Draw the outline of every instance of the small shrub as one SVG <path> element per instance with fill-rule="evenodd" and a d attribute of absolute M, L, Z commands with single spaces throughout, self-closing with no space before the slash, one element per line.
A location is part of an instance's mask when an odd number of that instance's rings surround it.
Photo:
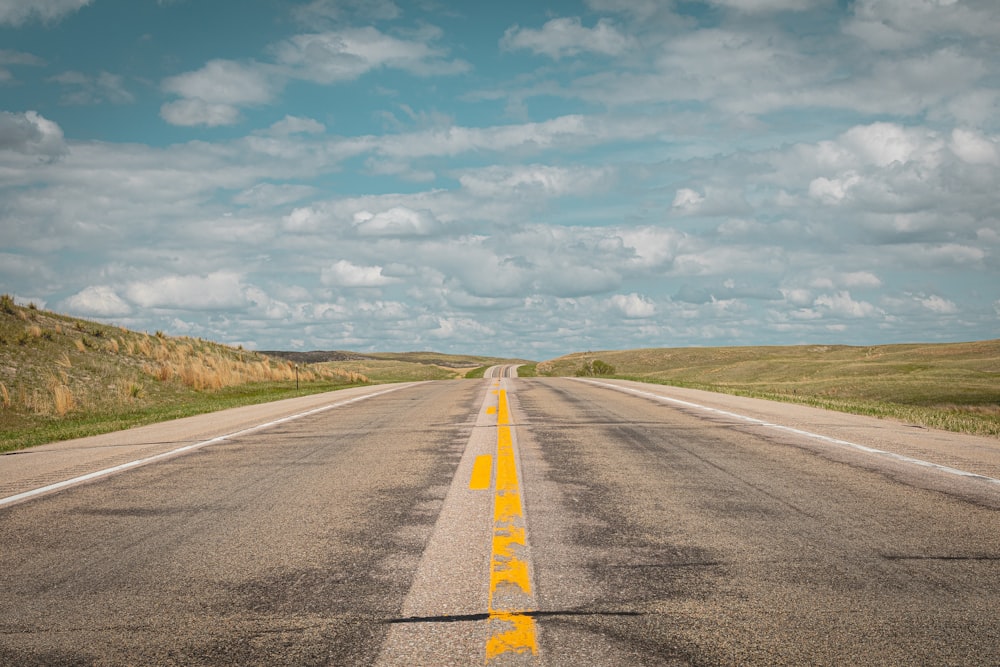
<path fill-rule="evenodd" d="M 79 338 L 74 341 L 76 349 L 80 352 L 86 352 L 86 345 L 83 339 Z"/>
<path fill-rule="evenodd" d="M 0 404 L 5 408 L 11 408 L 11 399 L 7 388 L 4 383 L 0 382 Z"/>
<path fill-rule="evenodd" d="M 0 295 L 0 311 L 9 314 L 14 314 L 16 311 L 15 303 L 12 296 L 8 294 Z"/>
<path fill-rule="evenodd" d="M 145 395 L 145 391 L 143 385 L 138 382 L 130 380 L 122 380 L 117 384 L 116 388 L 119 401 L 123 403 L 131 402 L 141 398 Z"/>
<path fill-rule="evenodd" d="M 56 364 L 62 367 L 67 369 L 72 367 L 72 363 L 70 358 L 67 352 L 63 352 L 60 356 L 56 361 Z"/>
<path fill-rule="evenodd" d="M 615 367 L 600 360 L 593 360 L 583 364 L 581 368 L 574 374 L 579 377 L 609 376 L 615 374 Z"/>

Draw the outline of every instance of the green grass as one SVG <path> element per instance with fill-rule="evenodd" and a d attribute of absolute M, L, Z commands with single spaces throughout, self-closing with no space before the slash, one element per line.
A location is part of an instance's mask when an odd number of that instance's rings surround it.
<path fill-rule="evenodd" d="M 540 374 L 571 376 L 586 362 L 599 359 L 616 367 L 616 377 L 806 404 L 841 411 L 895 419 L 921 425 L 983 435 L 1000 436 L 1000 340 L 950 344 L 911 344 L 864 347 L 828 346 L 690 348 L 592 352 L 569 355 L 539 364 Z"/>
<path fill-rule="evenodd" d="M 220 389 L 215 392 L 175 397 L 127 409 L 117 410 L 72 413 L 62 417 L 54 416 L 3 420 L 4 426 L 0 435 L 0 453 L 62 440 L 91 436 L 169 420 L 231 408 L 343 389 L 352 386 L 325 381 L 313 382 L 296 389 L 293 381 L 280 383 L 257 383 Z"/>

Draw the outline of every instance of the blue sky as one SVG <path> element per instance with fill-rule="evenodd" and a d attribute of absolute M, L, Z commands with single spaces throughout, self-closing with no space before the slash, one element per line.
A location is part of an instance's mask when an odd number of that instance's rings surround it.
<path fill-rule="evenodd" d="M 433 350 L 546 358 L 573 351 L 649 347 L 965 341 L 1000 337 L 1000 6 L 993 0 L 600 0 L 492 3 L 373 0 L 0 0 L 0 291 L 51 309 L 152 332 L 196 336 L 257 349 Z"/>

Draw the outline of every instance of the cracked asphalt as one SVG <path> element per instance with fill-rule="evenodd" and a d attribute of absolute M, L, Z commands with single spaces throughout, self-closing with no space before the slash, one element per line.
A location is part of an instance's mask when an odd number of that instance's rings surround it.
<path fill-rule="evenodd" d="M 974 470 L 980 478 L 965 478 L 708 412 L 567 379 L 504 378 L 520 468 L 534 607 L 525 611 L 537 627 L 538 654 L 506 656 L 496 664 L 595 665 L 1000 665 L 1000 485 L 988 481 L 1000 457 L 1000 441 L 945 434 L 817 410 L 645 385 L 648 390 L 947 466 Z M 276 665 L 483 664 L 489 619 L 487 607 L 491 507 L 488 492 L 468 490 L 472 459 L 490 452 L 496 434 L 484 412 L 494 380 L 425 383 L 262 429 L 131 470 L 0 508 L 0 665 Z M 99 440 L 0 459 L 0 479 L 10 489 L 32 476 L 22 456 L 49 460 L 77 447 L 72 470 L 86 469 L 84 451 L 103 452 Z M 191 428 L 199 435 L 211 432 L 211 415 Z M 185 440 L 174 431 L 162 441 Z"/>

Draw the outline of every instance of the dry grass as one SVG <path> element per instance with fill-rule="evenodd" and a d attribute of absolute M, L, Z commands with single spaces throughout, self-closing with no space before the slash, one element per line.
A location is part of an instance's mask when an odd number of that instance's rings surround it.
<path fill-rule="evenodd" d="M 330 390 L 367 381 L 363 374 L 303 365 L 223 345 L 186 337 L 155 336 L 20 306 L 0 296 L 0 450 L 66 437 L 68 433 L 93 432 L 91 425 L 100 421 L 103 430 L 157 420 L 157 416 L 189 414 L 206 411 L 221 391 L 227 405 L 248 403 L 288 396 L 289 392 L 308 393 Z M 296 374 L 301 389 L 297 391 Z"/>
<path fill-rule="evenodd" d="M 597 358 L 616 367 L 618 377 L 810 404 L 843 411 L 893 418 L 922 425 L 1000 437 L 1000 340 L 950 344 L 916 344 L 863 347 L 817 345 L 784 347 L 668 348 L 574 354 L 537 364 L 539 375 L 572 375 L 584 364 Z"/>

